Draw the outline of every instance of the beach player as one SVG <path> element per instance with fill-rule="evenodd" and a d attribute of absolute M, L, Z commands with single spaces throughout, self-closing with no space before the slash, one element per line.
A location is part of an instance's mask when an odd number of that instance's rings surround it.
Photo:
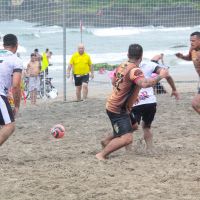
<path fill-rule="evenodd" d="M 132 109 L 131 112 L 131 120 L 134 128 L 137 129 L 138 125 L 142 118 L 142 127 L 144 135 L 144 139 L 146 143 L 146 151 L 148 152 L 152 152 L 153 144 L 153 135 L 151 131 L 151 125 L 153 121 L 155 116 L 157 103 L 156 102 L 156 97 L 154 93 L 153 87 L 149 87 L 147 88 L 142 88 L 139 93 L 138 97 L 138 101 L 134 104 Z M 142 62 L 141 61 L 140 68 L 144 74 L 145 78 L 150 78 L 153 72 L 159 75 L 161 70 L 163 66 L 161 66 L 158 64 L 154 62 L 150 61 L 151 62 Z M 172 77 L 169 75 L 166 79 L 172 90 L 171 95 L 172 96 L 174 96 L 178 101 L 179 97 L 179 93 L 178 93 L 174 82 Z"/>
<path fill-rule="evenodd" d="M 90 56 L 85 52 L 85 48 L 83 44 L 79 44 L 78 47 L 78 52 L 74 53 L 71 58 L 67 71 L 67 78 L 70 78 L 70 72 L 72 68 L 72 70 L 74 75 L 74 79 L 76 88 L 76 93 L 77 101 L 81 101 L 81 91 L 83 100 L 87 100 L 88 90 L 89 75 L 91 72 L 91 78 L 94 78 L 94 73 Z"/>
<path fill-rule="evenodd" d="M 197 93 L 194 97 L 192 101 L 192 106 L 195 111 L 199 114 L 200 114 L 200 32 L 193 32 L 190 36 L 190 40 L 191 46 L 188 54 L 186 55 L 181 54 L 183 53 L 176 53 L 175 55 L 179 58 L 189 61 L 193 61 L 193 63 L 199 78 L 198 92 Z"/>
<path fill-rule="evenodd" d="M 113 86 L 113 90 L 110 96 L 107 101 L 106 106 L 106 110 L 111 122 L 113 129 L 113 134 L 106 137 L 101 143 L 103 147 L 102 151 L 96 154 L 96 158 L 100 160 L 105 160 L 109 154 L 115 151 L 132 143 L 133 138 L 132 136 L 133 128 L 131 122 L 130 115 L 130 111 L 133 105 L 137 100 L 138 95 L 141 88 L 145 88 L 150 87 L 154 85 L 163 78 L 168 77 L 168 69 L 161 69 L 160 73 L 157 77 L 153 78 L 145 78 L 143 73 L 139 67 L 139 65 L 142 60 L 143 52 L 143 48 L 138 44 L 130 44 L 128 51 L 128 60 L 120 65 L 117 69 L 112 80 Z"/>
<path fill-rule="evenodd" d="M 31 59 L 27 66 L 26 73 L 26 74 L 29 78 L 29 89 L 31 100 L 31 104 L 35 105 L 36 103 L 37 96 L 37 92 L 40 91 L 40 72 L 41 66 L 39 61 L 36 55 L 37 54 L 32 53 L 31 55 Z"/>
<path fill-rule="evenodd" d="M 165 66 L 163 65 L 165 65 L 164 62 L 164 55 L 165 54 L 162 53 L 158 54 L 154 56 L 153 57 L 151 60 L 151 61 L 157 63 L 158 65 L 161 61 L 161 65 Z M 163 86 L 159 81 L 153 88 L 154 88 L 154 92 L 157 94 L 162 94 L 167 93 L 167 92 Z M 152 75 L 156 75 L 154 72 Z"/>
<path fill-rule="evenodd" d="M 22 68 L 23 68 L 21 59 L 17 57 L 16 53 L 18 46 L 18 41 L 16 36 L 12 34 L 8 34 L 3 37 L 3 43 L 4 49 L 0 49 L 0 127 L 1 125 L 0 134 L 0 145 L 1 145 L 8 139 L 10 135 L 14 132 L 15 128 L 14 118 L 18 112 L 20 106 L 21 92 L 20 88 Z M 14 101 L 14 108 L 12 109 L 7 97 L 10 88 L 12 88 L 12 93 Z"/>

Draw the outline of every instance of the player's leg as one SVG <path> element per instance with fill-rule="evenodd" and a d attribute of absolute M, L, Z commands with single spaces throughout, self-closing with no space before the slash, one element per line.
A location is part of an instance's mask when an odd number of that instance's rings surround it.
<path fill-rule="evenodd" d="M 123 147 L 128 145 L 128 144 L 132 143 L 133 138 L 132 133 L 127 133 L 119 137 L 113 138 L 107 145 L 100 153 L 96 154 L 97 159 L 101 160 L 105 160 L 108 155 L 113 152 Z"/>
<path fill-rule="evenodd" d="M 112 139 L 114 139 L 114 136 L 112 135 L 107 135 L 109 136 L 105 136 L 107 137 L 101 141 L 102 148 L 105 148 Z"/>
<path fill-rule="evenodd" d="M 77 75 L 74 75 L 74 79 L 76 88 L 76 95 L 77 101 L 81 101 L 81 95 L 82 85 L 81 76 Z"/>
<path fill-rule="evenodd" d="M 199 93 L 193 98 L 192 102 L 192 106 L 195 111 L 199 114 L 200 114 L 200 90 L 199 88 Z"/>
<path fill-rule="evenodd" d="M 2 126 L 2 128 L 0 130 L 0 147 L 10 136 L 10 134 L 11 136 L 15 129 L 15 123 L 13 122 Z"/>
<path fill-rule="evenodd" d="M 82 86 L 76 86 L 76 95 L 77 101 L 81 101 L 81 94 Z"/>
<path fill-rule="evenodd" d="M 86 100 L 88 95 L 88 87 L 89 77 L 89 73 L 88 75 L 84 75 L 82 78 L 82 82 L 83 96 L 83 100 Z"/>
<path fill-rule="evenodd" d="M 139 122 L 140 124 L 141 116 L 140 111 L 137 106 L 135 107 L 133 107 L 130 113 L 130 118 L 133 130 L 135 131 L 138 130 Z M 132 151 L 132 143 L 126 146 L 125 147 L 126 151 Z"/>
<path fill-rule="evenodd" d="M 130 116 L 127 114 L 120 114 L 112 113 L 108 111 L 108 115 L 111 121 L 114 133 L 114 137 L 110 141 L 100 153 L 96 154 L 97 159 L 102 160 L 106 159 L 107 156 L 111 153 L 131 143 L 132 143 L 133 138 L 132 133 L 133 131 L 130 119 Z"/>
<path fill-rule="evenodd" d="M 31 104 L 34 104 L 34 94 L 35 84 L 34 77 L 29 77 L 29 89 L 31 101 Z"/>
<path fill-rule="evenodd" d="M 142 117 L 142 125 L 144 136 L 143 135 L 146 145 L 146 149 L 147 151 L 151 151 L 153 148 L 153 135 L 151 131 L 151 125 L 154 119 L 154 118 L 156 111 L 156 105 L 157 107 L 156 103 L 151 103 L 153 104 L 146 104 L 143 106 Z"/>
<path fill-rule="evenodd" d="M 6 97 L 1 95 L 0 98 L 0 125 L 3 127 L 0 130 L 0 145 L 2 145 L 9 137 L 14 131 L 15 129 L 14 117 L 11 106 L 10 105 Z"/>
<path fill-rule="evenodd" d="M 33 91 L 33 104 L 36 104 L 37 93 L 37 89 L 35 88 Z"/>
<path fill-rule="evenodd" d="M 33 90 L 31 91 L 30 92 L 31 104 L 34 104 L 34 90 Z"/>
<path fill-rule="evenodd" d="M 145 122 L 142 122 L 142 125 L 144 136 L 143 135 L 146 145 L 146 150 L 151 150 L 153 147 L 153 135 L 150 128 L 152 126 L 149 124 L 145 124 Z"/>

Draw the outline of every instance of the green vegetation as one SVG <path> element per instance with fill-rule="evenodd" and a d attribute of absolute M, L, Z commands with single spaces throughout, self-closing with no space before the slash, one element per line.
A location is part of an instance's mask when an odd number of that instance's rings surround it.
<path fill-rule="evenodd" d="M 111 65 L 107 63 L 97 63 L 99 64 L 94 64 L 93 66 L 95 71 L 98 71 L 103 68 L 103 69 L 111 71 L 117 67 L 118 65 L 119 64 Z"/>
<path fill-rule="evenodd" d="M 91 27 L 127 26 L 132 26 L 136 27 L 141 26 L 147 26 L 151 25 L 156 26 L 164 26 L 168 27 L 175 26 L 190 26 L 199 25 L 200 1 L 198 0 L 126 0 L 44 0 L 24 0 L 21 6 L 11 6 L 11 0 L 0 0 L 0 21 L 10 20 L 15 18 L 47 25 L 56 25 L 63 26 L 63 8 L 65 8 L 65 23 L 67 27 L 78 27 L 80 19 L 84 22 L 84 26 Z M 65 2 L 65 7 L 63 6 L 63 2 Z"/>
<path fill-rule="evenodd" d="M 148 8 L 148 9 L 152 9 L 160 7 L 166 7 L 170 6 L 187 4 L 189 5 L 193 5 L 193 7 L 198 8 L 200 7 L 200 5 L 198 1 L 184 0 L 144 0 L 140 1 L 136 0 L 90 0 L 92 1 L 84 0 L 66 0 L 67 3 L 73 5 L 71 11 L 78 10 L 82 12 L 83 11 L 88 13 L 96 13 L 98 10 L 103 9 L 110 9 L 119 7 L 121 8 L 125 8 L 129 10 L 132 9 L 140 9 L 144 10 Z"/>

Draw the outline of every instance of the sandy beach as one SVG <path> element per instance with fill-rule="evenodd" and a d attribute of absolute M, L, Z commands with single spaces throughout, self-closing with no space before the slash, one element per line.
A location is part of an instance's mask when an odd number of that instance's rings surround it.
<path fill-rule="evenodd" d="M 17 127 L 15 132 L 1 148 L 0 161 L 0 178 L 1 182 L 0 191 L 0 200 L 119 200 L 198 200 L 200 197 L 200 173 L 199 169 L 200 163 L 199 159 L 200 155 L 199 117 L 190 106 L 190 101 L 195 92 L 182 92 L 180 101 L 176 101 L 167 94 L 158 96 L 158 109 L 155 120 L 152 126 L 152 130 L 154 134 L 154 142 L 157 153 L 151 156 L 144 153 L 144 142 L 142 139 L 142 132 L 141 127 L 134 135 L 133 151 L 129 153 L 122 149 L 112 154 L 108 160 L 104 162 L 100 162 L 95 158 L 95 154 L 101 149 L 100 141 L 103 136 L 111 131 L 111 126 L 105 111 L 105 106 L 106 98 L 111 89 L 109 85 L 91 84 L 89 99 L 86 101 L 77 103 L 72 101 L 75 95 L 73 86 L 67 94 L 67 102 L 63 102 L 61 97 L 54 100 L 38 100 L 38 106 L 31 106 L 29 101 L 25 107 L 22 102 L 20 114 L 17 120 Z M 63 139 L 55 139 L 50 134 L 50 128 L 57 123 L 63 124 L 66 129 L 66 133 Z M 195 86 L 191 91 L 195 90 Z"/>

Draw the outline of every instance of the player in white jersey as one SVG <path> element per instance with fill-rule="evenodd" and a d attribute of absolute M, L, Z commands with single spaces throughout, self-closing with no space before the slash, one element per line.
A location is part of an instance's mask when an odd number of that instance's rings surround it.
<path fill-rule="evenodd" d="M 150 128 L 156 112 L 156 105 L 157 107 L 156 101 L 156 97 L 154 93 L 153 87 L 148 87 L 150 88 L 142 88 L 139 93 L 138 98 L 138 102 L 134 105 L 133 106 L 131 113 L 131 118 L 134 129 L 138 129 L 138 123 L 139 125 L 142 118 L 142 126 L 144 134 L 144 139 L 146 143 L 146 148 L 147 152 L 152 151 L 153 145 L 153 135 Z M 151 77 L 153 72 L 154 73 L 159 74 L 160 70 L 164 67 L 154 62 L 150 61 L 151 62 L 143 62 L 140 64 L 140 68 L 143 72 L 146 79 L 147 78 Z M 172 90 L 171 96 L 176 96 L 174 97 L 178 100 L 179 98 L 179 93 L 177 92 L 175 84 L 171 76 L 168 76 L 166 79 Z"/>
<path fill-rule="evenodd" d="M 0 134 L 0 145 L 2 145 L 14 131 L 15 129 L 15 124 L 14 119 L 18 111 L 20 106 L 21 92 L 20 87 L 21 79 L 22 67 L 23 67 L 21 59 L 17 57 L 16 53 L 18 46 L 18 41 L 16 36 L 12 34 L 8 34 L 3 37 L 3 43 L 4 49 L 0 49 L 0 127 L 1 125 Z M 12 89 L 13 98 L 14 102 L 14 108 L 12 109 L 7 97 L 9 89 Z"/>

